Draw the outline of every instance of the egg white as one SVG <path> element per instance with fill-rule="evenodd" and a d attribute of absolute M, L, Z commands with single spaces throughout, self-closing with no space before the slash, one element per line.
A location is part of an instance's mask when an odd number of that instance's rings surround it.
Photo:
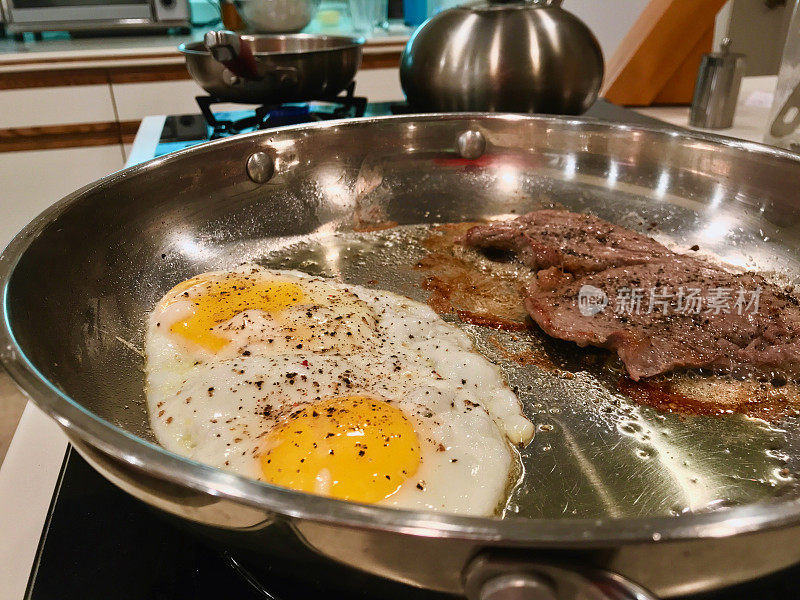
<path fill-rule="evenodd" d="M 249 310 L 218 326 L 232 341 L 222 350 L 214 354 L 170 332 L 170 324 L 184 317 L 192 305 L 168 293 L 149 316 L 146 343 L 147 400 L 152 428 L 159 442 L 169 450 L 198 461 L 262 480 L 259 459 L 264 435 L 291 411 L 320 399 L 359 395 L 385 400 L 400 410 L 413 423 L 421 445 L 421 460 L 417 472 L 381 504 L 407 508 L 437 510 L 453 513 L 491 515 L 505 503 L 508 488 L 518 460 L 512 445 L 526 444 L 533 436 L 533 424 L 523 416 L 519 400 L 507 386 L 499 369 L 475 351 L 467 334 L 445 322 L 427 306 L 392 293 L 342 284 L 293 271 L 276 271 L 246 264 L 231 273 L 297 283 L 313 299 L 328 299 L 327 304 L 294 306 L 281 310 L 281 322 L 259 310 Z M 291 343 L 276 343 L 288 325 L 294 330 Z M 226 277 L 229 273 L 210 273 L 201 277 Z M 314 329 L 303 328 L 310 323 L 318 324 Z"/>

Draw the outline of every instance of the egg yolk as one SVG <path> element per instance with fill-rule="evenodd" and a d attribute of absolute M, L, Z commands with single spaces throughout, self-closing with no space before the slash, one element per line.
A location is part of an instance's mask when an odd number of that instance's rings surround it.
<path fill-rule="evenodd" d="M 266 437 L 265 449 L 260 458 L 262 474 L 267 482 L 280 486 L 357 502 L 372 503 L 385 499 L 395 493 L 403 483 L 417 471 L 420 461 L 420 443 L 414 428 L 402 411 L 384 401 L 366 397 L 349 396 L 329 399 L 314 403 L 292 414 L 287 420 L 273 428 Z"/>
<path fill-rule="evenodd" d="M 240 277 L 209 281 L 189 280 L 174 288 L 172 294 L 180 294 L 176 300 L 187 299 L 194 303 L 194 310 L 192 315 L 175 323 L 170 327 L 170 331 L 213 352 L 217 352 L 231 341 L 213 330 L 215 326 L 228 320 L 246 310 L 257 309 L 270 313 L 274 313 L 303 301 L 304 295 L 300 286 L 295 283 L 280 281 L 267 281 Z M 200 293 L 191 293 L 195 287 L 202 287 Z"/>

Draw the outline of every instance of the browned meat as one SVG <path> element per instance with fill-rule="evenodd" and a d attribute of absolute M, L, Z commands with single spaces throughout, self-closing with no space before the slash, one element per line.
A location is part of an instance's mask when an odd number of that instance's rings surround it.
<path fill-rule="evenodd" d="M 524 264 L 536 270 L 555 266 L 572 273 L 586 273 L 598 271 L 611 267 L 644 263 L 654 259 L 674 255 L 667 248 L 650 238 L 593 216 L 561 210 L 541 210 L 529 213 L 511 221 L 493 223 L 474 227 L 465 234 L 464 242 L 469 246 L 499 249 L 514 252 Z"/>
<path fill-rule="evenodd" d="M 800 309 L 794 297 L 753 274 L 732 274 L 694 260 L 685 261 L 679 256 L 647 264 L 612 268 L 572 280 L 567 274 L 555 286 L 553 272 L 540 272 L 541 284 L 532 286 L 525 304 L 532 317 L 548 335 L 575 342 L 581 346 L 593 345 L 608 348 L 617 352 L 634 380 L 667 372 L 680 367 L 708 367 L 727 371 L 800 372 Z M 583 313 L 579 304 L 580 295 L 602 299 L 604 293 L 608 304 L 595 315 L 585 302 Z M 597 300 L 594 305 L 599 308 L 603 303 Z"/>
<path fill-rule="evenodd" d="M 794 296 L 754 274 L 734 274 L 699 259 L 671 252 L 652 239 L 593 217 L 562 211 L 537 211 L 514 221 L 475 227 L 464 238 L 466 244 L 511 250 L 538 274 L 526 297 L 526 307 L 532 318 L 549 335 L 585 346 L 590 345 L 616 350 L 632 379 L 637 380 L 684 367 L 706 367 L 725 371 L 800 374 L 800 304 Z"/>

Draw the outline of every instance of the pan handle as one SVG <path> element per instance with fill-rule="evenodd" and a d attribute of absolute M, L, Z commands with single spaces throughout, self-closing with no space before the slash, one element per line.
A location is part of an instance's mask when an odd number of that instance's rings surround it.
<path fill-rule="evenodd" d="M 230 72 L 239 77 L 252 80 L 260 80 L 271 76 L 281 88 L 288 88 L 300 85 L 300 74 L 297 68 L 290 66 L 277 66 L 271 65 L 267 62 L 259 63 L 254 56 L 250 47 L 242 43 L 238 34 L 225 30 L 207 32 L 204 37 L 205 46 L 216 60 L 224 65 Z"/>
<path fill-rule="evenodd" d="M 207 32 L 204 37 L 204 44 L 215 60 L 221 63 L 229 70 L 237 76 L 249 79 L 258 79 L 257 64 L 251 50 L 241 43 L 241 39 L 235 32 L 224 30 Z"/>
<path fill-rule="evenodd" d="M 487 553 L 480 555 L 473 560 L 465 571 L 464 580 L 465 596 L 470 600 L 658 600 L 654 595 L 638 585 L 613 572 L 587 567 L 574 567 L 564 564 L 526 560 L 516 555 L 505 556 Z"/>

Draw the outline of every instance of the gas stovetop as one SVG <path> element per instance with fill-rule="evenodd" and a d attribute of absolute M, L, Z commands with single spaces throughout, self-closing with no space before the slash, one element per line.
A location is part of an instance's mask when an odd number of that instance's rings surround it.
<path fill-rule="evenodd" d="M 230 113 L 215 113 L 213 106 L 226 103 L 214 96 L 197 96 L 196 100 L 202 116 L 209 128 L 211 140 L 238 133 L 300 123 L 341 118 L 355 118 L 364 116 L 367 104 L 367 98 L 355 96 L 355 82 L 351 82 L 343 93 L 307 102 L 272 105 L 263 105 L 256 107 L 243 116 Z"/>
<path fill-rule="evenodd" d="M 267 128 L 357 116 L 370 117 L 410 113 L 409 107 L 403 102 L 361 103 L 364 99 L 353 96 L 350 89 L 347 95 L 325 102 L 286 104 L 276 107 L 260 107 L 252 109 L 228 111 L 212 111 L 215 101 L 206 97 L 197 97 L 202 112 L 198 114 L 175 115 L 167 117 L 154 156 L 160 156 L 211 140 Z M 671 127 L 662 122 L 600 100 L 588 111 L 587 115 L 608 120 L 662 127 Z"/>
<path fill-rule="evenodd" d="M 301 582 L 288 578 L 279 569 L 264 565 L 256 571 L 244 568 L 240 559 L 208 545 L 159 516 L 155 511 L 124 493 L 101 477 L 74 451 L 68 450 L 50 507 L 25 595 L 28 600 L 157 600 L 234 598 L 238 600 L 336 598 L 370 599 L 367 592 L 347 593 L 330 587 L 330 582 L 317 580 L 311 572 Z M 798 566 L 758 580 L 721 591 L 687 597 L 693 600 L 793 600 L 798 597 L 800 570 Z M 155 157 L 212 139 L 216 134 L 203 117 L 199 114 L 167 117 Z M 272 124 L 285 124 L 335 118 L 341 104 L 313 104 L 273 109 Z M 609 120 L 664 127 L 663 123 L 599 100 L 587 115 Z M 381 600 L 393 597 L 408 600 L 442 600 L 446 597 L 396 584 L 388 588 L 391 594 L 381 594 Z M 408 112 L 402 104 L 378 103 L 365 106 L 364 116 L 378 116 Z M 232 113 L 216 113 L 216 119 L 236 121 L 255 116 L 254 111 L 236 111 Z"/>
<path fill-rule="evenodd" d="M 267 105 L 238 110 L 213 110 L 216 106 L 227 103 L 210 96 L 198 96 L 196 99 L 200 114 L 172 115 L 166 117 L 155 156 L 159 156 L 203 142 L 249 132 L 283 126 L 337 119 L 392 114 L 390 104 L 368 104 L 366 98 L 355 96 L 352 83 L 342 95 L 308 102 Z"/>

